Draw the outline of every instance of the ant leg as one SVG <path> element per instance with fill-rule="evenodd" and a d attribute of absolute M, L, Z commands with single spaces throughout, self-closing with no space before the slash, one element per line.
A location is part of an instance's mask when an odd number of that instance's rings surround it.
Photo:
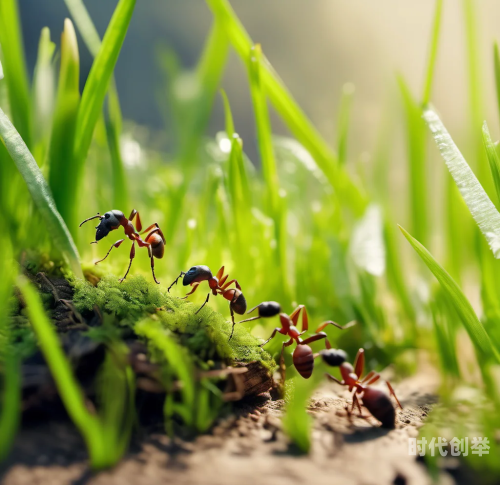
<path fill-rule="evenodd" d="M 360 348 L 356 356 L 354 363 L 354 371 L 358 378 L 361 378 L 363 373 L 365 360 L 364 355 L 364 349 Z"/>
<path fill-rule="evenodd" d="M 211 293 L 208 293 L 205 301 L 202 305 L 195 313 L 196 314 L 198 314 L 200 310 L 204 307 L 209 300 L 210 294 Z M 192 292 L 194 292 L 197 287 L 194 288 Z"/>
<path fill-rule="evenodd" d="M 329 373 L 325 373 L 326 377 L 334 382 L 335 382 L 341 385 L 345 385 L 345 382 L 343 380 L 341 381 L 336 378 L 330 374 Z"/>
<path fill-rule="evenodd" d="M 322 333 L 318 333 L 306 339 L 301 342 L 301 345 L 307 345 L 311 343 L 322 339 L 326 339 L 326 337 L 327 337 L 325 333 L 321 332 Z"/>
<path fill-rule="evenodd" d="M 366 386 L 368 386 L 374 383 L 378 380 L 379 380 L 381 375 L 374 371 L 370 371 L 360 382 L 360 384 L 362 384 Z"/>
<path fill-rule="evenodd" d="M 280 372 L 282 383 L 286 382 L 285 381 L 286 375 L 286 368 L 284 360 L 284 351 L 285 347 L 287 347 L 293 344 L 294 340 L 293 338 L 289 338 L 291 339 L 288 341 L 283 343 L 281 352 L 280 357 Z"/>
<path fill-rule="evenodd" d="M 140 232 L 142 228 L 142 224 L 139 213 L 137 210 L 133 209 L 129 217 L 129 220 L 132 222 L 136 216 L 136 221 L 137 221 L 135 225 L 136 229 Z"/>
<path fill-rule="evenodd" d="M 232 328 L 230 336 L 228 341 L 230 341 L 233 335 L 234 331 L 235 323 L 236 323 L 234 320 L 234 312 L 232 306 L 232 302 L 230 302 L 230 311 L 232 322 Z"/>
<path fill-rule="evenodd" d="M 397 403 L 401 410 L 402 409 L 403 409 L 401 404 L 395 393 L 395 392 L 392 386 L 389 381 L 386 381 L 386 383 L 390 392 L 390 393 L 395 399 Z"/>
<path fill-rule="evenodd" d="M 176 285 L 178 280 L 184 275 L 186 275 L 184 274 L 186 273 L 181 271 L 179 275 L 169 287 L 168 286 L 167 292 L 170 292 L 170 290 L 172 287 L 172 286 Z"/>
<path fill-rule="evenodd" d="M 230 285 L 230 284 L 234 283 L 237 289 L 239 289 L 241 292 L 241 287 L 236 279 L 233 279 L 226 283 L 220 288 L 222 291 L 226 290 Z"/>
<path fill-rule="evenodd" d="M 194 283 L 191 291 L 189 292 L 183 297 L 180 299 L 186 299 L 187 297 L 195 292 L 199 285 L 199 283 Z"/>
<path fill-rule="evenodd" d="M 353 326 L 357 323 L 356 321 L 352 321 L 342 326 L 337 323 L 333 321 L 326 321 L 319 325 L 320 326 L 316 329 L 316 333 L 322 331 L 328 325 L 332 325 L 339 329 L 344 330 L 349 328 Z"/>
<path fill-rule="evenodd" d="M 132 247 L 130 253 L 130 260 L 129 265 L 125 274 L 124 277 L 119 280 L 121 284 L 121 282 L 123 282 L 128 274 L 129 271 L 133 260 L 135 256 L 135 241 L 132 242 Z"/>
<path fill-rule="evenodd" d="M 228 275 L 224 275 L 220 281 L 219 282 L 219 287 L 222 287 L 227 279 L 228 277 Z"/>
<path fill-rule="evenodd" d="M 270 337 L 263 343 L 259 346 L 261 347 L 265 346 L 267 343 L 275 337 L 276 333 L 282 333 L 282 331 L 283 329 L 278 327 L 274 329 Z M 250 320 L 249 318 L 247 321 Z"/>
<path fill-rule="evenodd" d="M 95 262 L 95 265 L 103 261 L 107 258 L 111 251 L 114 247 L 118 248 L 122 243 L 125 239 L 121 239 L 114 243 L 108 251 L 104 258 Z"/>
<path fill-rule="evenodd" d="M 146 236 L 146 239 L 153 234 L 153 233 L 158 232 L 162 239 L 164 244 L 166 244 L 166 241 L 163 233 L 161 229 L 158 224 L 159 223 L 155 223 L 151 225 L 148 228 L 141 232 L 141 234 L 145 234 L 146 233 L 152 229 L 155 228 L 153 231 Z"/>
<path fill-rule="evenodd" d="M 303 310 L 302 313 L 302 330 L 301 334 L 305 333 L 308 329 L 308 316 L 307 311 L 305 305 L 299 305 L 290 315 L 290 319 L 292 320 L 293 324 L 293 325 L 297 327 L 298 321 L 300 314 L 301 310 Z"/>
<path fill-rule="evenodd" d="M 220 281 L 224 274 L 224 266 L 222 266 L 219 270 L 216 275 L 216 278 Z"/>
<path fill-rule="evenodd" d="M 160 283 L 156 278 L 154 268 L 154 258 L 155 257 L 151 256 L 151 267 L 152 273 L 154 280 L 157 284 L 161 284 Z"/>

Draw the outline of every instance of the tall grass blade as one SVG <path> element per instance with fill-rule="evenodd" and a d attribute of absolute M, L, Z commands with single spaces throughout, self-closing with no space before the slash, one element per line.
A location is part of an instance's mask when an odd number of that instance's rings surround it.
<path fill-rule="evenodd" d="M 67 7 L 82 37 L 85 44 L 93 57 L 96 57 L 101 46 L 101 40 L 89 14 L 82 0 L 64 0 Z"/>
<path fill-rule="evenodd" d="M 106 444 L 102 439 L 97 416 L 90 414 L 87 409 L 82 391 L 72 372 L 70 364 L 63 352 L 57 335 L 46 315 L 40 298 L 36 291 L 26 278 L 19 276 L 18 285 L 26 302 L 28 315 L 49 368 L 55 381 L 59 394 L 69 415 L 85 439 L 90 454 L 93 467 L 98 468 L 109 465 L 107 457 L 111 450 L 106 450 Z"/>
<path fill-rule="evenodd" d="M 39 211 L 54 242 L 54 246 L 58 248 L 76 277 L 83 277 L 78 252 L 66 225 L 57 210 L 48 185 L 32 155 L 21 137 L 0 107 L 0 137 L 11 156 L 18 170 L 24 179 L 35 205 Z"/>
<path fill-rule="evenodd" d="M 436 113 L 431 109 L 427 109 L 424 113 L 424 118 L 428 126 L 444 160 L 471 214 L 486 240 L 496 259 L 500 259 L 500 214 L 491 201 L 457 147 Z"/>
<path fill-rule="evenodd" d="M 329 146 L 293 98 L 267 59 L 262 55 L 261 81 L 271 102 L 285 123 L 296 138 L 311 154 L 334 188 L 338 189 L 340 198 L 345 196 L 346 205 L 351 207 L 357 214 L 361 214 L 366 204 L 366 198 L 359 188 L 343 168 L 339 169 L 337 156 Z M 227 34 L 232 45 L 243 62 L 248 66 L 248 54 L 254 44 L 232 8 L 228 0 L 206 0 L 215 17 L 219 19 Z"/>
<path fill-rule="evenodd" d="M 2 48 L 5 80 L 7 84 L 11 116 L 14 124 L 24 140 L 27 146 L 31 148 L 31 101 L 28 77 L 25 60 L 19 17 L 17 2 L 16 0 L 2 0 L 0 3 L 0 44 Z"/>
<path fill-rule="evenodd" d="M 112 165 L 113 207 L 129 207 L 126 175 L 123 163 L 120 146 L 120 137 L 122 130 L 122 118 L 120 104 L 114 79 L 113 76 L 109 86 L 107 104 L 106 132 Z M 89 14 L 85 6 L 81 0 L 64 0 L 67 6 L 87 47 L 94 58 L 96 57 L 101 47 L 101 40 Z"/>
<path fill-rule="evenodd" d="M 479 354 L 488 357 L 492 356 L 500 364 L 500 354 L 493 345 L 486 331 L 477 316 L 472 306 L 460 288 L 450 275 L 441 267 L 425 247 L 400 226 L 401 231 L 414 249 L 434 275 L 439 282 L 444 292 L 454 307 Z"/>
<path fill-rule="evenodd" d="M 10 310 L 9 301 L 12 295 L 15 272 L 12 245 L 5 231 L 0 234 L 0 247 L 2 247 L 2 276 L 0 280 L 0 379 L 4 383 L 0 390 L 0 462 L 5 459 L 10 449 L 19 425 L 21 412 L 21 383 L 20 360 L 15 348 L 11 333 Z M 0 223 L 3 219 L 0 215 Z"/>
<path fill-rule="evenodd" d="M 500 56 L 499 51 L 498 44 L 499 43 L 495 42 L 494 47 L 494 63 L 495 83 L 497 99 L 498 113 L 500 117 Z"/>
<path fill-rule="evenodd" d="M 497 196 L 498 203 L 500 204 L 500 160 L 495 146 L 491 139 L 491 138 L 486 121 L 485 123 L 484 121 L 482 130 L 483 136 L 483 141 L 486 151 L 490 167 L 491 172 L 495 187 Z"/>
<path fill-rule="evenodd" d="M 96 56 L 83 91 L 76 124 L 74 155 L 74 175 L 66 181 L 73 187 L 73 203 L 77 197 L 78 185 L 81 178 L 85 161 L 90 145 L 95 126 L 99 118 L 115 65 L 125 38 L 135 5 L 135 0 L 120 0 L 114 12 L 107 29 L 100 48 Z M 71 230 L 76 229 L 76 218 L 71 217 L 68 224 Z"/>
<path fill-rule="evenodd" d="M 76 34 L 71 20 L 66 19 L 64 23 L 64 30 L 61 36 L 61 57 L 58 87 L 49 152 L 49 181 L 56 205 L 64 220 L 69 221 L 73 210 L 71 204 L 73 184 L 66 183 L 74 174 L 72 158 L 75 136 L 76 121 L 80 102 L 79 79 L 80 72 L 79 59 L 79 52 Z"/>
<path fill-rule="evenodd" d="M 438 44 L 441 26 L 441 22 L 443 5 L 443 0 L 436 0 L 436 4 L 433 24 L 431 44 L 426 75 L 422 99 L 422 105 L 425 106 L 430 102 L 431 96 L 432 86 L 434 75 L 438 48 Z"/>
<path fill-rule="evenodd" d="M 33 153 L 35 158 L 41 165 L 45 163 L 46 147 L 50 134 L 54 106 L 55 90 L 55 81 L 53 61 L 55 50 L 55 44 L 51 41 L 49 28 L 45 27 L 41 33 L 38 50 L 38 54 L 33 79 L 33 112 L 34 124 L 36 128 L 33 133 L 34 141 Z"/>
<path fill-rule="evenodd" d="M 428 213 L 427 200 L 428 186 L 426 164 L 425 141 L 426 130 L 424 121 L 422 119 L 422 107 L 414 99 L 406 83 L 402 77 L 399 77 L 399 84 L 403 97 L 406 117 L 409 169 L 409 181 L 410 207 L 412 226 L 412 230 L 418 239 L 427 242 L 428 220 Z"/>
<path fill-rule="evenodd" d="M 337 129 L 338 133 L 337 138 L 338 142 L 338 161 L 340 165 L 344 165 L 347 159 L 348 137 L 350 117 L 353 97 L 354 97 L 355 88 L 352 83 L 346 83 L 342 89 L 342 96 L 340 105 Z"/>

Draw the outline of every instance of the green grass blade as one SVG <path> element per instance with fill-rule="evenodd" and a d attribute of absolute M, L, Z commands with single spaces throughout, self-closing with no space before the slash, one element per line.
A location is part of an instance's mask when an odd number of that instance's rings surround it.
<path fill-rule="evenodd" d="M 6 84 L 7 82 L 11 116 L 15 126 L 25 141 L 27 146 L 31 148 L 31 102 L 28 77 L 26 66 L 17 4 L 17 0 L 2 0 L 0 3 L 0 44 L 2 47 L 4 66 L 3 66 Z"/>
<path fill-rule="evenodd" d="M 498 45 L 495 41 L 494 48 L 494 61 L 495 83 L 497 99 L 498 111 L 499 117 L 500 115 L 500 57 Z"/>
<path fill-rule="evenodd" d="M 48 185 L 31 153 L 19 134 L 0 107 L 0 137 L 25 181 L 32 198 L 44 221 L 52 239 L 76 277 L 83 277 L 80 265 L 78 252 L 71 236 L 55 205 Z"/>
<path fill-rule="evenodd" d="M 436 113 L 431 109 L 427 109 L 424 113 L 424 118 L 437 144 L 441 154 L 470 212 L 476 223 L 486 239 L 496 259 L 500 259 L 500 215 L 457 147 Z"/>
<path fill-rule="evenodd" d="M 21 383 L 20 360 L 16 352 L 11 333 L 10 307 L 9 302 L 13 292 L 15 273 L 15 267 L 11 242 L 5 230 L 0 235 L 0 246 L 2 250 L 2 276 L 0 280 L 0 375 L 3 385 L 0 389 L 0 463 L 5 459 L 10 449 L 19 425 L 21 414 Z M 5 222 L 0 214 L 0 222 Z"/>
<path fill-rule="evenodd" d="M 296 102 L 268 61 L 263 54 L 262 58 L 261 81 L 271 102 L 285 123 L 293 134 L 312 156 L 333 187 L 339 191 L 339 197 L 358 214 L 362 213 L 366 203 L 366 198 L 344 169 L 338 167 L 338 161 L 335 154 Z M 248 65 L 248 54 L 254 44 L 227 0 L 206 0 L 215 17 L 219 19 L 239 57 Z"/>
<path fill-rule="evenodd" d="M 274 219 L 276 217 L 279 205 L 279 181 L 276 160 L 272 143 L 272 130 L 267 105 L 266 95 L 261 80 L 262 66 L 262 53 L 260 45 L 256 45 L 248 52 L 249 58 L 249 74 L 252 99 L 255 115 L 257 134 L 257 138 L 262 164 L 262 170 L 267 189 L 268 204 L 269 202 Z"/>
<path fill-rule="evenodd" d="M 84 4 L 81 0 L 64 0 L 67 7 L 82 37 L 85 44 L 93 57 L 96 57 L 101 45 L 101 40 L 89 14 Z"/>
<path fill-rule="evenodd" d="M 422 99 L 422 105 L 425 106 L 430 102 L 432 86 L 435 68 L 441 24 L 443 0 L 436 0 L 436 4 L 432 32 L 432 37 L 427 69 Z"/>
<path fill-rule="evenodd" d="M 346 83 L 342 89 L 342 96 L 340 105 L 337 129 L 338 135 L 337 134 L 338 144 L 338 161 L 340 165 L 344 165 L 347 159 L 348 137 L 350 117 L 352 102 L 354 96 L 355 88 L 352 83 Z"/>
<path fill-rule="evenodd" d="M 422 119 L 422 108 L 414 99 L 406 83 L 403 78 L 399 77 L 399 84 L 403 97 L 406 117 L 409 169 L 409 181 L 410 209 L 412 225 L 412 230 L 418 239 L 427 242 L 428 222 L 428 215 L 427 198 L 428 188 L 426 164 L 425 141 L 426 129 L 424 121 Z"/>
<path fill-rule="evenodd" d="M 70 364 L 63 352 L 61 345 L 56 333 L 46 315 L 40 298 L 36 291 L 25 277 L 19 277 L 18 286 L 21 291 L 27 306 L 28 316 L 32 325 L 49 368 L 51 372 L 62 400 L 69 415 L 85 439 L 90 453 L 93 466 L 97 469 L 105 463 L 105 455 L 109 452 L 105 448 L 105 444 L 101 439 L 98 418 L 88 412 L 82 391 L 72 372 Z"/>
<path fill-rule="evenodd" d="M 122 131 L 122 118 L 120 105 L 116 88 L 112 87 L 108 92 L 107 107 L 106 130 L 108 145 L 110 151 L 112 166 L 112 175 L 113 201 L 113 207 L 129 208 L 128 193 L 128 188 L 126 174 L 120 149 L 120 135 Z"/>
<path fill-rule="evenodd" d="M 450 275 L 441 267 L 425 247 L 421 244 L 400 226 L 402 232 L 411 245 L 439 282 L 443 290 L 456 310 L 463 324 L 479 354 L 485 356 L 493 356 L 498 363 L 500 363 L 500 353 L 494 348 L 490 339 L 486 331 L 477 316 L 472 306 L 460 288 Z"/>
<path fill-rule="evenodd" d="M 41 33 L 39 44 L 38 53 L 33 79 L 33 111 L 34 125 L 36 129 L 34 132 L 34 144 L 33 153 L 35 158 L 41 164 L 45 163 L 45 158 L 46 146 L 49 138 L 54 106 L 55 88 L 53 59 L 55 51 L 55 44 L 51 41 L 49 28 L 45 27 Z"/>
<path fill-rule="evenodd" d="M 97 54 L 88 77 L 82 96 L 76 124 L 74 155 L 75 176 L 67 181 L 74 186 L 73 194 L 75 199 L 77 196 L 78 183 L 81 178 L 85 161 L 90 145 L 95 127 L 101 112 L 105 96 L 108 90 L 114 68 L 116 64 L 132 15 L 135 5 L 135 0 L 120 0 L 110 21 L 100 48 Z M 69 225 L 72 230 L 76 228 L 76 221 L 72 216 Z"/>
<path fill-rule="evenodd" d="M 74 175 L 74 167 L 71 162 L 73 151 L 77 116 L 80 103 L 79 78 L 80 71 L 79 66 L 79 53 L 76 34 L 71 20 L 65 19 L 64 30 L 61 39 L 61 57 L 58 89 L 49 150 L 49 181 L 56 205 L 64 220 L 69 221 L 74 209 L 71 205 L 74 184 L 68 182 Z"/>
<path fill-rule="evenodd" d="M 119 99 L 114 79 L 113 77 L 109 85 L 107 104 L 106 132 L 112 165 L 113 207 L 128 207 L 128 193 L 126 177 L 119 141 L 122 130 L 122 117 Z M 96 57 L 101 47 L 101 40 L 89 14 L 85 6 L 81 0 L 64 0 L 87 47 L 94 58 Z"/>
<path fill-rule="evenodd" d="M 496 148 L 491 139 L 487 124 L 488 123 L 484 122 L 482 130 L 483 136 L 483 140 L 487 155 L 497 195 L 498 202 L 500 203 L 500 159 L 497 152 Z"/>

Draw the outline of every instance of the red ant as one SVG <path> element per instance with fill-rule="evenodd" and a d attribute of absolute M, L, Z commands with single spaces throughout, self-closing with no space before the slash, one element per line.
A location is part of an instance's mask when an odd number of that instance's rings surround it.
<path fill-rule="evenodd" d="M 158 224 L 154 223 L 141 233 L 136 232 L 142 230 L 142 225 L 139 213 L 134 209 L 131 213 L 128 220 L 121 211 L 115 210 L 107 212 L 102 216 L 98 214 L 85 220 L 78 226 L 80 227 L 86 222 L 96 218 L 100 219 L 100 223 L 96 227 L 96 240 L 90 244 L 97 244 L 97 242 L 107 236 L 113 230 L 117 230 L 121 225 L 124 229 L 125 235 L 132 241 L 132 245 L 130 253 L 130 262 L 124 277 L 120 279 L 120 284 L 125 279 L 129 272 L 133 260 L 135 256 L 135 242 L 140 247 L 147 247 L 149 256 L 151 260 L 151 268 L 154 280 L 158 285 L 154 270 L 154 258 L 162 259 L 164 252 L 166 242 L 164 236 Z M 103 259 L 95 262 L 96 265 L 106 259 L 114 247 L 118 248 L 125 239 L 120 239 L 113 244 Z M 150 231 L 144 241 L 139 235 Z M 137 231 L 132 222 L 136 217 L 136 223 Z"/>
<path fill-rule="evenodd" d="M 353 391 L 353 396 L 352 407 L 349 413 L 349 417 L 354 410 L 355 406 L 359 409 L 360 417 L 362 417 L 361 404 L 364 405 L 373 416 L 382 423 L 382 427 L 393 429 L 395 426 L 396 410 L 388 395 L 381 390 L 371 387 L 381 377 L 379 373 L 371 370 L 363 379 L 362 376 L 365 362 L 364 349 L 360 348 L 358 352 L 354 363 L 354 367 L 349 363 L 344 361 L 339 364 L 333 355 L 328 355 L 328 351 L 321 351 L 320 354 L 327 365 L 334 366 L 338 366 L 342 377 L 342 382 L 328 373 L 326 375 L 330 380 L 349 387 L 349 391 Z M 397 397 L 391 384 L 387 380 L 386 383 L 389 391 L 401 409 L 403 409 Z"/>
<path fill-rule="evenodd" d="M 177 284 L 178 279 L 183 275 L 183 286 L 191 285 L 193 287 L 191 291 L 185 295 L 184 299 L 195 292 L 202 281 L 207 281 L 211 291 L 214 296 L 221 294 L 224 298 L 230 302 L 230 307 L 232 323 L 232 329 L 229 341 L 232 338 L 235 324 L 234 317 L 234 313 L 242 315 L 246 312 L 247 306 L 246 300 L 236 279 L 226 282 L 228 275 L 224 275 L 224 265 L 220 268 L 216 276 L 214 277 L 209 267 L 201 265 L 191 267 L 187 272 L 181 272 L 168 289 L 168 293 L 173 285 Z M 208 293 L 205 301 L 201 307 L 194 313 L 197 314 L 205 305 L 209 301 L 210 293 Z M 233 282 L 236 288 L 227 289 Z"/>
<path fill-rule="evenodd" d="M 319 325 L 314 335 L 303 340 L 301 337 L 308 329 L 309 322 L 306 308 L 304 305 L 300 305 L 289 315 L 282 313 L 280 304 L 275 301 L 264 302 L 250 310 L 249 313 L 258 308 L 258 316 L 247 319 L 238 323 L 241 323 L 259 319 L 272 317 L 279 314 L 281 323 L 281 327 L 275 328 L 270 337 L 261 346 L 266 345 L 278 333 L 285 335 L 291 338 L 283 343 L 280 358 L 280 364 L 282 379 L 283 381 L 285 377 L 284 354 L 284 349 L 295 342 L 297 345 L 293 353 L 293 364 L 298 372 L 303 378 L 308 379 L 312 374 L 314 366 L 314 360 L 319 354 L 314 354 L 309 344 L 319 340 L 325 339 L 325 345 L 327 349 L 332 349 L 326 333 L 321 331 L 328 325 L 332 325 L 342 330 L 350 327 L 357 322 L 351 322 L 343 326 L 331 321 L 326 321 Z M 297 328 L 298 321 L 302 310 L 302 333 Z"/>

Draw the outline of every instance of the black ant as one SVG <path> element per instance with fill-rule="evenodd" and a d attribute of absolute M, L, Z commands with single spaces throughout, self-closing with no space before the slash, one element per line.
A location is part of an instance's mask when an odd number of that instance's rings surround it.
<path fill-rule="evenodd" d="M 353 398 L 352 405 L 349 416 L 353 413 L 355 407 L 359 409 L 360 417 L 364 417 L 361 410 L 361 404 L 365 406 L 374 417 L 381 422 L 383 428 L 395 428 L 396 410 L 389 396 L 384 392 L 371 386 L 381 378 L 380 374 L 374 371 L 370 371 L 363 379 L 362 376 L 365 362 L 364 349 L 360 348 L 357 354 L 354 363 L 354 367 L 349 363 L 344 360 L 335 359 L 335 355 L 324 351 L 319 352 L 325 363 L 331 366 L 338 366 L 342 377 L 342 381 L 327 373 L 326 376 L 331 380 L 341 385 L 348 386 L 349 391 L 353 391 Z M 398 406 L 402 409 L 400 402 L 397 397 L 391 384 L 387 380 L 386 383 L 390 393 L 394 398 Z"/>
<path fill-rule="evenodd" d="M 319 340 L 325 339 L 325 345 L 327 349 L 332 349 L 326 333 L 321 331 L 328 325 L 332 325 L 342 330 L 350 327 L 357 322 L 351 322 L 343 326 L 331 321 L 326 321 L 319 325 L 314 335 L 303 340 L 301 336 L 308 330 L 309 322 L 306 308 L 304 305 L 300 305 L 289 315 L 282 313 L 280 304 L 272 301 L 264 302 L 250 310 L 248 314 L 258 308 L 258 316 L 253 317 L 237 323 L 241 323 L 256 320 L 262 318 L 267 318 L 275 316 L 279 314 L 281 323 L 281 327 L 275 328 L 270 337 L 261 346 L 266 345 L 278 333 L 285 335 L 291 338 L 283 343 L 280 358 L 280 365 L 282 380 L 284 381 L 285 376 L 284 355 L 284 349 L 295 342 L 297 345 L 293 353 L 293 364 L 296 369 L 303 378 L 308 379 L 312 374 L 314 367 L 314 359 L 320 354 L 314 354 L 309 344 Z M 302 332 L 299 332 L 297 325 L 302 310 Z"/>
<path fill-rule="evenodd" d="M 90 243 L 95 244 L 106 236 L 113 230 L 115 230 L 122 226 L 127 237 L 132 241 L 132 245 L 130 253 L 130 262 L 124 277 L 119 280 L 121 283 L 126 277 L 130 269 L 133 260 L 135 256 L 135 242 L 140 247 L 147 247 L 149 256 L 151 261 L 151 268 L 154 280 L 158 285 L 154 270 L 154 258 L 162 259 L 166 242 L 163 234 L 158 224 L 154 223 L 145 230 L 141 232 L 142 228 L 141 220 L 138 211 L 133 209 L 128 219 L 124 215 L 121 211 L 115 210 L 107 212 L 102 216 L 98 213 L 94 216 L 87 219 L 82 222 L 79 227 L 81 227 L 84 223 L 97 218 L 101 220 L 96 229 L 96 240 Z M 120 239 L 113 244 L 103 259 L 95 262 L 96 265 L 106 259 L 114 247 L 118 248 L 125 239 Z M 140 235 L 148 232 L 150 231 L 143 241 Z M 136 217 L 136 229 L 132 222 Z"/>
<path fill-rule="evenodd" d="M 178 279 L 183 276 L 183 286 L 191 285 L 194 288 L 182 298 L 184 299 L 195 292 L 201 282 L 206 281 L 208 282 L 211 292 L 215 296 L 221 294 L 224 298 L 230 302 L 230 307 L 232 323 L 232 329 L 229 341 L 232 338 L 235 324 L 234 317 L 234 313 L 242 315 L 246 312 L 247 306 L 246 300 L 236 279 L 231 280 L 226 282 L 228 275 L 224 275 L 224 265 L 220 268 L 216 276 L 214 277 L 209 267 L 204 265 L 192 266 L 187 272 L 181 272 L 168 289 L 168 293 L 173 285 L 177 284 Z M 194 313 L 196 314 L 202 309 L 209 300 L 210 294 L 209 292 L 205 301 L 199 309 Z M 227 289 L 233 282 L 236 288 Z"/>

